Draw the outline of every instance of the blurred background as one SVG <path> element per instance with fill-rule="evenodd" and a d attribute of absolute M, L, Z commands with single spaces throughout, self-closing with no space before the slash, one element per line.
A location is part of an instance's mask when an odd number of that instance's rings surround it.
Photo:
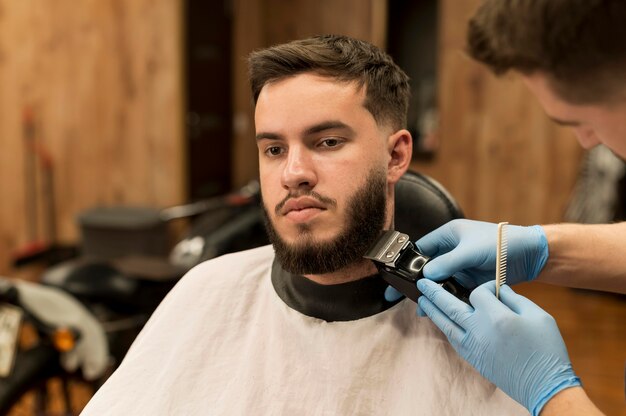
<path fill-rule="evenodd" d="M 257 152 L 254 138 L 253 111 L 246 74 L 246 55 L 254 49 L 320 33 L 344 34 L 372 42 L 388 51 L 411 76 L 413 93 L 409 120 L 416 150 L 412 167 L 442 183 L 458 201 L 468 218 L 525 225 L 568 221 L 609 222 L 621 219 L 619 207 L 622 161 L 609 161 L 613 175 L 603 175 L 606 164 L 591 162 L 569 130 L 554 126 L 519 80 L 511 77 L 497 78 L 463 53 L 467 20 L 481 1 L 477 0 L 212 0 L 54 0 L 0 0 L 0 276 L 37 278 L 36 274 L 16 265 L 16 259 L 36 246 L 80 247 L 81 233 L 76 218 L 92 207 L 125 205 L 163 208 L 224 194 L 257 178 Z M 592 399 L 608 414 L 624 414 L 624 366 L 626 359 L 626 301 L 620 296 L 531 284 L 520 287 L 521 291 L 555 316 L 570 350 L 572 361 Z M 585 212 L 580 196 L 597 202 Z M 584 214 L 604 209 L 602 218 L 590 218 Z"/>

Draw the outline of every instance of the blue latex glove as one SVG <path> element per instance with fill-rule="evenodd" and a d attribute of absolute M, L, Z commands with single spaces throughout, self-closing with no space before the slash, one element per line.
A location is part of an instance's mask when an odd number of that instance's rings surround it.
<path fill-rule="evenodd" d="M 420 307 L 443 332 L 457 352 L 483 375 L 511 397 L 527 408 L 534 415 L 538 415 L 550 398 L 563 389 L 581 385 L 579 378 L 574 374 L 566 348 L 555 321 L 551 316 L 525 297 L 518 295 L 508 286 L 501 286 L 499 301 L 495 296 L 495 282 L 488 282 L 475 289 L 469 297 L 473 307 L 459 300 L 428 279 L 421 279 L 416 285 L 423 294 L 418 300 Z"/>
<path fill-rule="evenodd" d="M 417 250 L 432 258 L 423 269 L 424 278 L 439 281 L 453 275 L 464 286 L 470 289 L 495 278 L 496 258 L 497 224 L 463 219 L 457 219 L 449 222 L 419 239 L 416 243 Z M 506 225 L 506 233 L 508 246 L 507 259 L 507 284 L 513 285 L 521 282 L 535 280 L 545 265 L 549 256 L 547 239 L 542 227 L 537 225 L 529 227 Z M 394 301 L 403 295 L 389 286 L 384 297 L 389 301 Z"/>
<path fill-rule="evenodd" d="M 463 219 L 457 219 L 449 222 L 423 237 L 416 242 L 417 249 L 427 256 L 435 257 L 424 266 L 424 277 L 437 281 L 453 275 L 466 287 L 473 288 L 487 281 L 495 279 L 497 231 L 497 224 Z M 506 233 L 508 245 L 507 264 L 507 284 L 512 285 L 521 282 L 535 280 L 545 265 L 549 256 L 547 240 L 542 227 L 537 225 L 529 227 L 506 225 Z"/>

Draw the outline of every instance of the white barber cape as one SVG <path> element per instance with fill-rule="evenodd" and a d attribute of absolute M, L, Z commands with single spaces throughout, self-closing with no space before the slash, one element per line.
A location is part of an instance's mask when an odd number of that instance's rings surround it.
<path fill-rule="evenodd" d="M 188 273 L 164 300 L 137 339 L 119 368 L 96 394 L 82 414 L 86 416 L 119 415 L 486 415 L 529 415 L 526 410 L 481 376 L 456 354 L 445 338 L 428 318 L 416 317 L 414 303 L 407 299 L 380 313 L 353 321 L 328 322 L 305 315 L 291 308 L 277 295 L 270 278 L 274 253 L 271 245 L 225 256 L 201 264 Z"/>

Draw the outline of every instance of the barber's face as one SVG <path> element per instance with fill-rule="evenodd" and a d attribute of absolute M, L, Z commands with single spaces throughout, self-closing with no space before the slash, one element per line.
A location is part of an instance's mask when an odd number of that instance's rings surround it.
<path fill-rule="evenodd" d="M 286 245 L 297 246 L 306 240 L 310 243 L 327 243 L 336 239 L 349 221 L 352 203 L 360 198 L 373 174 L 383 180 L 383 192 L 387 195 L 397 179 L 389 172 L 391 129 L 379 127 L 370 112 L 362 106 L 366 92 L 352 83 L 340 83 L 328 78 L 312 74 L 302 74 L 265 85 L 257 101 L 255 119 L 263 202 L 272 226 Z M 387 211 L 383 223 L 388 226 L 391 220 Z"/>
<path fill-rule="evenodd" d="M 626 160 L 626 102 L 611 104 L 575 105 L 569 103 L 557 96 L 548 82 L 548 78 L 543 73 L 535 73 L 530 75 L 523 75 L 522 78 L 531 91 L 536 95 L 540 103 L 550 118 L 560 125 L 572 128 L 579 142 L 583 148 L 588 149 L 602 143 Z"/>

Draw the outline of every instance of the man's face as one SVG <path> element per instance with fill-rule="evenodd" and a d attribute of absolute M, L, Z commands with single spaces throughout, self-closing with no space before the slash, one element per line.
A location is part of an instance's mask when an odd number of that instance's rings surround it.
<path fill-rule="evenodd" d="M 522 75 L 522 78 L 531 91 L 535 94 L 548 116 L 558 124 L 572 128 L 579 142 L 583 148 L 588 149 L 603 143 L 621 157 L 626 159 L 626 102 L 611 104 L 578 105 L 569 103 L 557 96 L 550 85 L 547 76 L 541 73 L 534 73 L 530 75 Z"/>
<path fill-rule="evenodd" d="M 262 88 L 256 104 L 255 119 L 263 203 L 273 230 L 285 246 L 292 248 L 330 247 L 345 236 L 349 224 L 354 223 L 354 212 L 362 212 L 363 205 L 376 205 L 382 191 L 385 200 L 390 187 L 386 172 L 390 156 L 388 146 L 392 130 L 379 127 L 370 112 L 362 106 L 366 92 L 352 83 L 337 82 L 330 78 L 306 73 L 268 84 Z M 390 213 L 382 211 L 383 219 L 378 224 L 374 239 L 382 227 L 390 225 Z M 372 190 L 370 185 L 372 181 L 380 184 Z M 354 238 L 364 237 L 360 232 Z"/>

